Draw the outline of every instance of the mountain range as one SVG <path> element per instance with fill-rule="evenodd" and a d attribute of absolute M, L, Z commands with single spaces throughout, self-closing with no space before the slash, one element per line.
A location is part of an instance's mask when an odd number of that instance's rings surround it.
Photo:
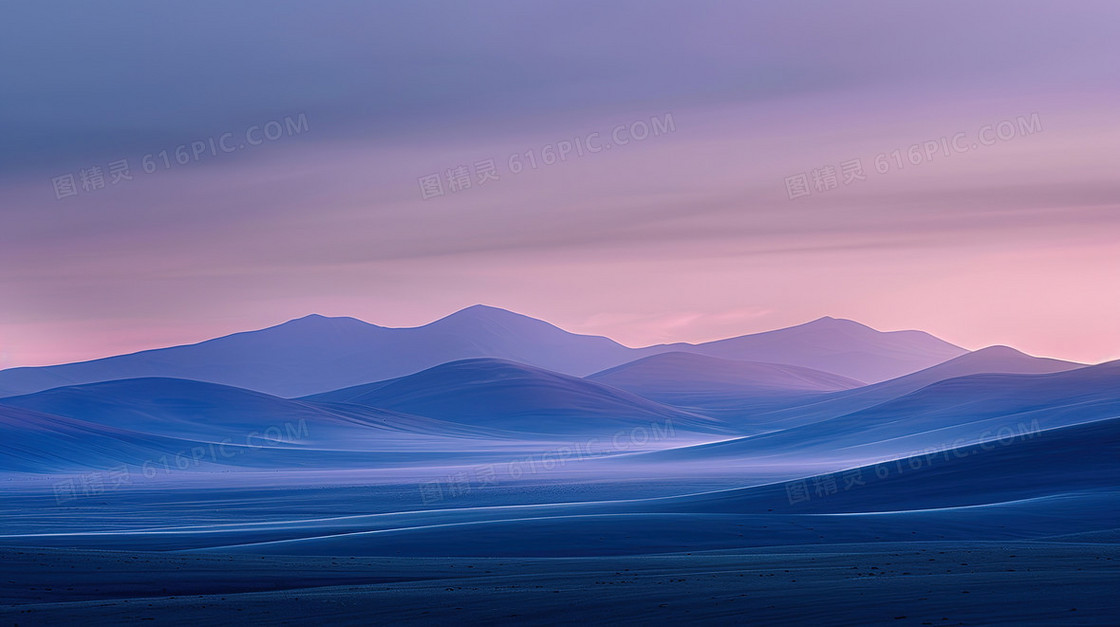
<path fill-rule="evenodd" d="M 643 440 L 631 452 L 676 446 L 672 451 L 647 454 L 648 460 L 743 460 L 811 453 L 819 459 L 864 459 L 873 454 L 894 454 L 1001 427 L 1013 418 L 1035 421 L 1047 428 L 1107 417 L 1118 408 L 1116 363 L 1092 366 L 1032 357 L 1006 347 L 990 347 L 887 382 L 865 386 L 852 379 L 799 366 L 722 359 L 675 351 L 646 357 L 581 378 L 503 359 L 479 358 L 451 361 L 413 374 L 291 399 L 222 384 L 163 377 L 120 379 L 61 387 L 0 399 L 0 470 L 43 472 L 118 464 L 142 465 L 153 459 L 202 457 L 191 466 L 352 468 L 421 462 L 426 459 L 471 459 L 488 450 L 503 450 L 530 442 L 571 442 L 592 437 L 604 441 L 620 434 L 639 434 Z M 630 444 L 613 440 L 614 453 L 631 450 Z"/>
<path fill-rule="evenodd" d="M 498 308 L 476 305 L 420 327 L 388 328 L 351 318 L 311 315 L 260 330 L 238 333 L 197 343 L 61 365 L 13 368 L 0 371 L 0 397 L 26 394 L 54 388 L 102 381 L 150 377 L 179 378 L 227 385 L 283 397 L 299 397 L 409 375 L 447 362 L 475 358 L 502 359 L 582 378 L 639 359 L 667 353 L 687 353 L 724 360 L 758 362 L 811 369 L 822 372 L 808 377 L 821 382 L 830 374 L 840 378 L 827 385 L 878 382 L 915 372 L 969 352 L 921 331 L 882 332 L 852 321 L 827 317 L 792 327 L 699 344 L 676 343 L 633 349 L 605 337 L 573 334 L 546 322 Z"/>
<path fill-rule="evenodd" d="M 643 358 L 590 375 L 588 379 L 629 391 L 654 400 L 685 406 L 700 405 L 748 397 L 831 392 L 861 387 L 863 383 L 850 378 L 801 366 L 723 359 L 690 352 L 674 351 Z"/>

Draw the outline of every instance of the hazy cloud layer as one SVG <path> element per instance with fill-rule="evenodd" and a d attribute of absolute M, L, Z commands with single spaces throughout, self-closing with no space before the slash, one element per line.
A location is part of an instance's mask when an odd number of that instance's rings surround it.
<path fill-rule="evenodd" d="M 829 315 L 854 318 L 885 329 L 920 327 L 968 347 L 1007 342 L 1028 351 L 1089 361 L 1120 357 L 1118 212 L 1115 150 L 1120 141 L 1115 3 L 962 3 L 688 3 L 268 3 L 253 4 L 29 3 L 7 7 L 0 28 L 0 134 L 0 366 L 63 361 L 192 340 L 264 325 L 307 313 L 353 315 L 381 324 L 418 324 L 478 301 L 498 305 L 632 344 L 705 339 L 771 328 Z M 541 149 L 597 134 L 607 144 L 615 127 L 667 120 L 667 132 L 546 166 Z M 420 177 L 492 159 L 501 178 L 422 201 Z M 859 159 L 866 178 L 790 201 L 786 177 Z M 127 159 L 133 178 L 57 200 L 51 178 Z M 307 131 L 244 147 L 248 129 L 303 114 Z M 239 148 L 175 163 L 176 148 L 226 134 Z M 1012 122 L 1013 135 L 982 146 L 983 128 Z M 941 144 L 910 162 L 910 145 Z M 959 133 L 963 150 L 943 153 L 943 143 Z M 1018 121 L 1037 114 L 1038 126 L 1025 131 Z"/>

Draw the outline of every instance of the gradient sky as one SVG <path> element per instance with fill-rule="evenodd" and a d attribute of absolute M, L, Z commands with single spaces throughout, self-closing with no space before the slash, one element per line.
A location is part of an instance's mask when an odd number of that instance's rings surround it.
<path fill-rule="evenodd" d="M 1035 354 L 1093 362 L 1120 358 L 1120 50 L 1118 2 L 997 2 L 510 2 L 181 2 L 15 2 L 6 4 L 0 34 L 0 367 L 56 363 L 187 342 L 268 325 L 312 312 L 356 317 L 390 326 L 416 326 L 480 301 L 539 317 L 573 331 L 608 335 L 628 345 L 707 340 L 795 324 L 826 315 L 851 318 L 884 330 L 919 328 L 971 349 L 1005 343 Z M 676 131 L 513 174 L 508 157 L 596 132 L 669 115 Z M 142 157 L 230 132 L 238 144 L 249 127 L 305 114 L 308 132 L 145 174 Z M 500 179 L 424 201 L 418 178 L 487 159 L 495 159 Z M 790 201 L 785 178 L 858 158 L 866 179 Z M 127 158 L 133 179 L 57 200 L 51 178 Z M 875 156 L 959 133 L 969 149 L 875 172 Z M 1040 127 L 985 146 L 977 143 L 982 127 L 1036 115 Z"/>

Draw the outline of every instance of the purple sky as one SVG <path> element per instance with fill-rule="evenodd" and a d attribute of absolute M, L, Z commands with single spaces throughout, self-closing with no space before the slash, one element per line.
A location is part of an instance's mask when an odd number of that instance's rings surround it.
<path fill-rule="evenodd" d="M 1115 34 L 1120 8 L 1116 2 L 769 3 L 645 2 L 198 3 L 29 3 L 6 7 L 0 30 L 0 287 L 0 367 L 57 363 L 198 340 L 318 312 L 396 326 L 415 326 L 479 301 L 539 317 L 573 331 L 604 334 L 630 345 L 706 340 L 795 324 L 825 315 L 851 318 L 885 330 L 917 327 L 971 349 L 1002 342 L 1036 354 L 1096 362 L 1120 357 L 1120 156 L 1120 44 Z M 419 178 L 466 165 L 472 187 L 422 200 Z M 52 178 L 101 167 L 106 185 L 57 200 Z M 546 165 L 543 147 L 592 135 L 611 148 Z M 837 186 L 791 200 L 786 178 L 835 167 Z M 175 161 L 175 148 L 226 134 L 233 151 Z M 306 131 L 239 149 L 263 135 L 265 122 L 304 115 Z M 667 132 L 615 146 L 612 128 L 667 119 Z M 859 160 L 865 179 L 843 183 L 839 164 Z M 111 183 L 108 164 L 127 159 L 132 179 Z M 478 184 L 476 162 L 493 159 L 499 178 Z"/>

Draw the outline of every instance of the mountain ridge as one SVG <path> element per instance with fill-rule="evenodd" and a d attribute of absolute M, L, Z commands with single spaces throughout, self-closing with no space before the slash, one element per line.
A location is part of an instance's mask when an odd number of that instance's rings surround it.
<path fill-rule="evenodd" d="M 681 343 L 632 348 L 602 336 L 572 333 L 548 322 L 492 306 L 474 305 L 423 325 L 412 327 L 384 327 L 350 317 L 333 317 L 311 314 L 266 328 L 235 333 L 190 344 L 152 349 L 68 364 L 0 370 L 0 398 L 55 388 L 111 380 L 148 377 L 180 378 L 221 384 L 292 398 L 412 374 L 440 364 L 463 359 L 488 357 L 508 360 L 579 377 L 656 354 L 683 351 L 717 358 L 800 366 L 871 383 L 918 370 L 968 352 L 920 331 L 881 332 L 854 321 L 826 317 L 791 327 L 697 344 Z"/>
<path fill-rule="evenodd" d="M 589 375 L 586 379 L 608 384 L 650 399 L 680 406 L 691 405 L 699 406 L 728 399 L 759 396 L 766 397 L 788 394 L 824 393 L 857 388 L 867 384 L 847 377 L 793 365 L 723 359 L 690 352 L 671 351 L 642 358 Z"/>

